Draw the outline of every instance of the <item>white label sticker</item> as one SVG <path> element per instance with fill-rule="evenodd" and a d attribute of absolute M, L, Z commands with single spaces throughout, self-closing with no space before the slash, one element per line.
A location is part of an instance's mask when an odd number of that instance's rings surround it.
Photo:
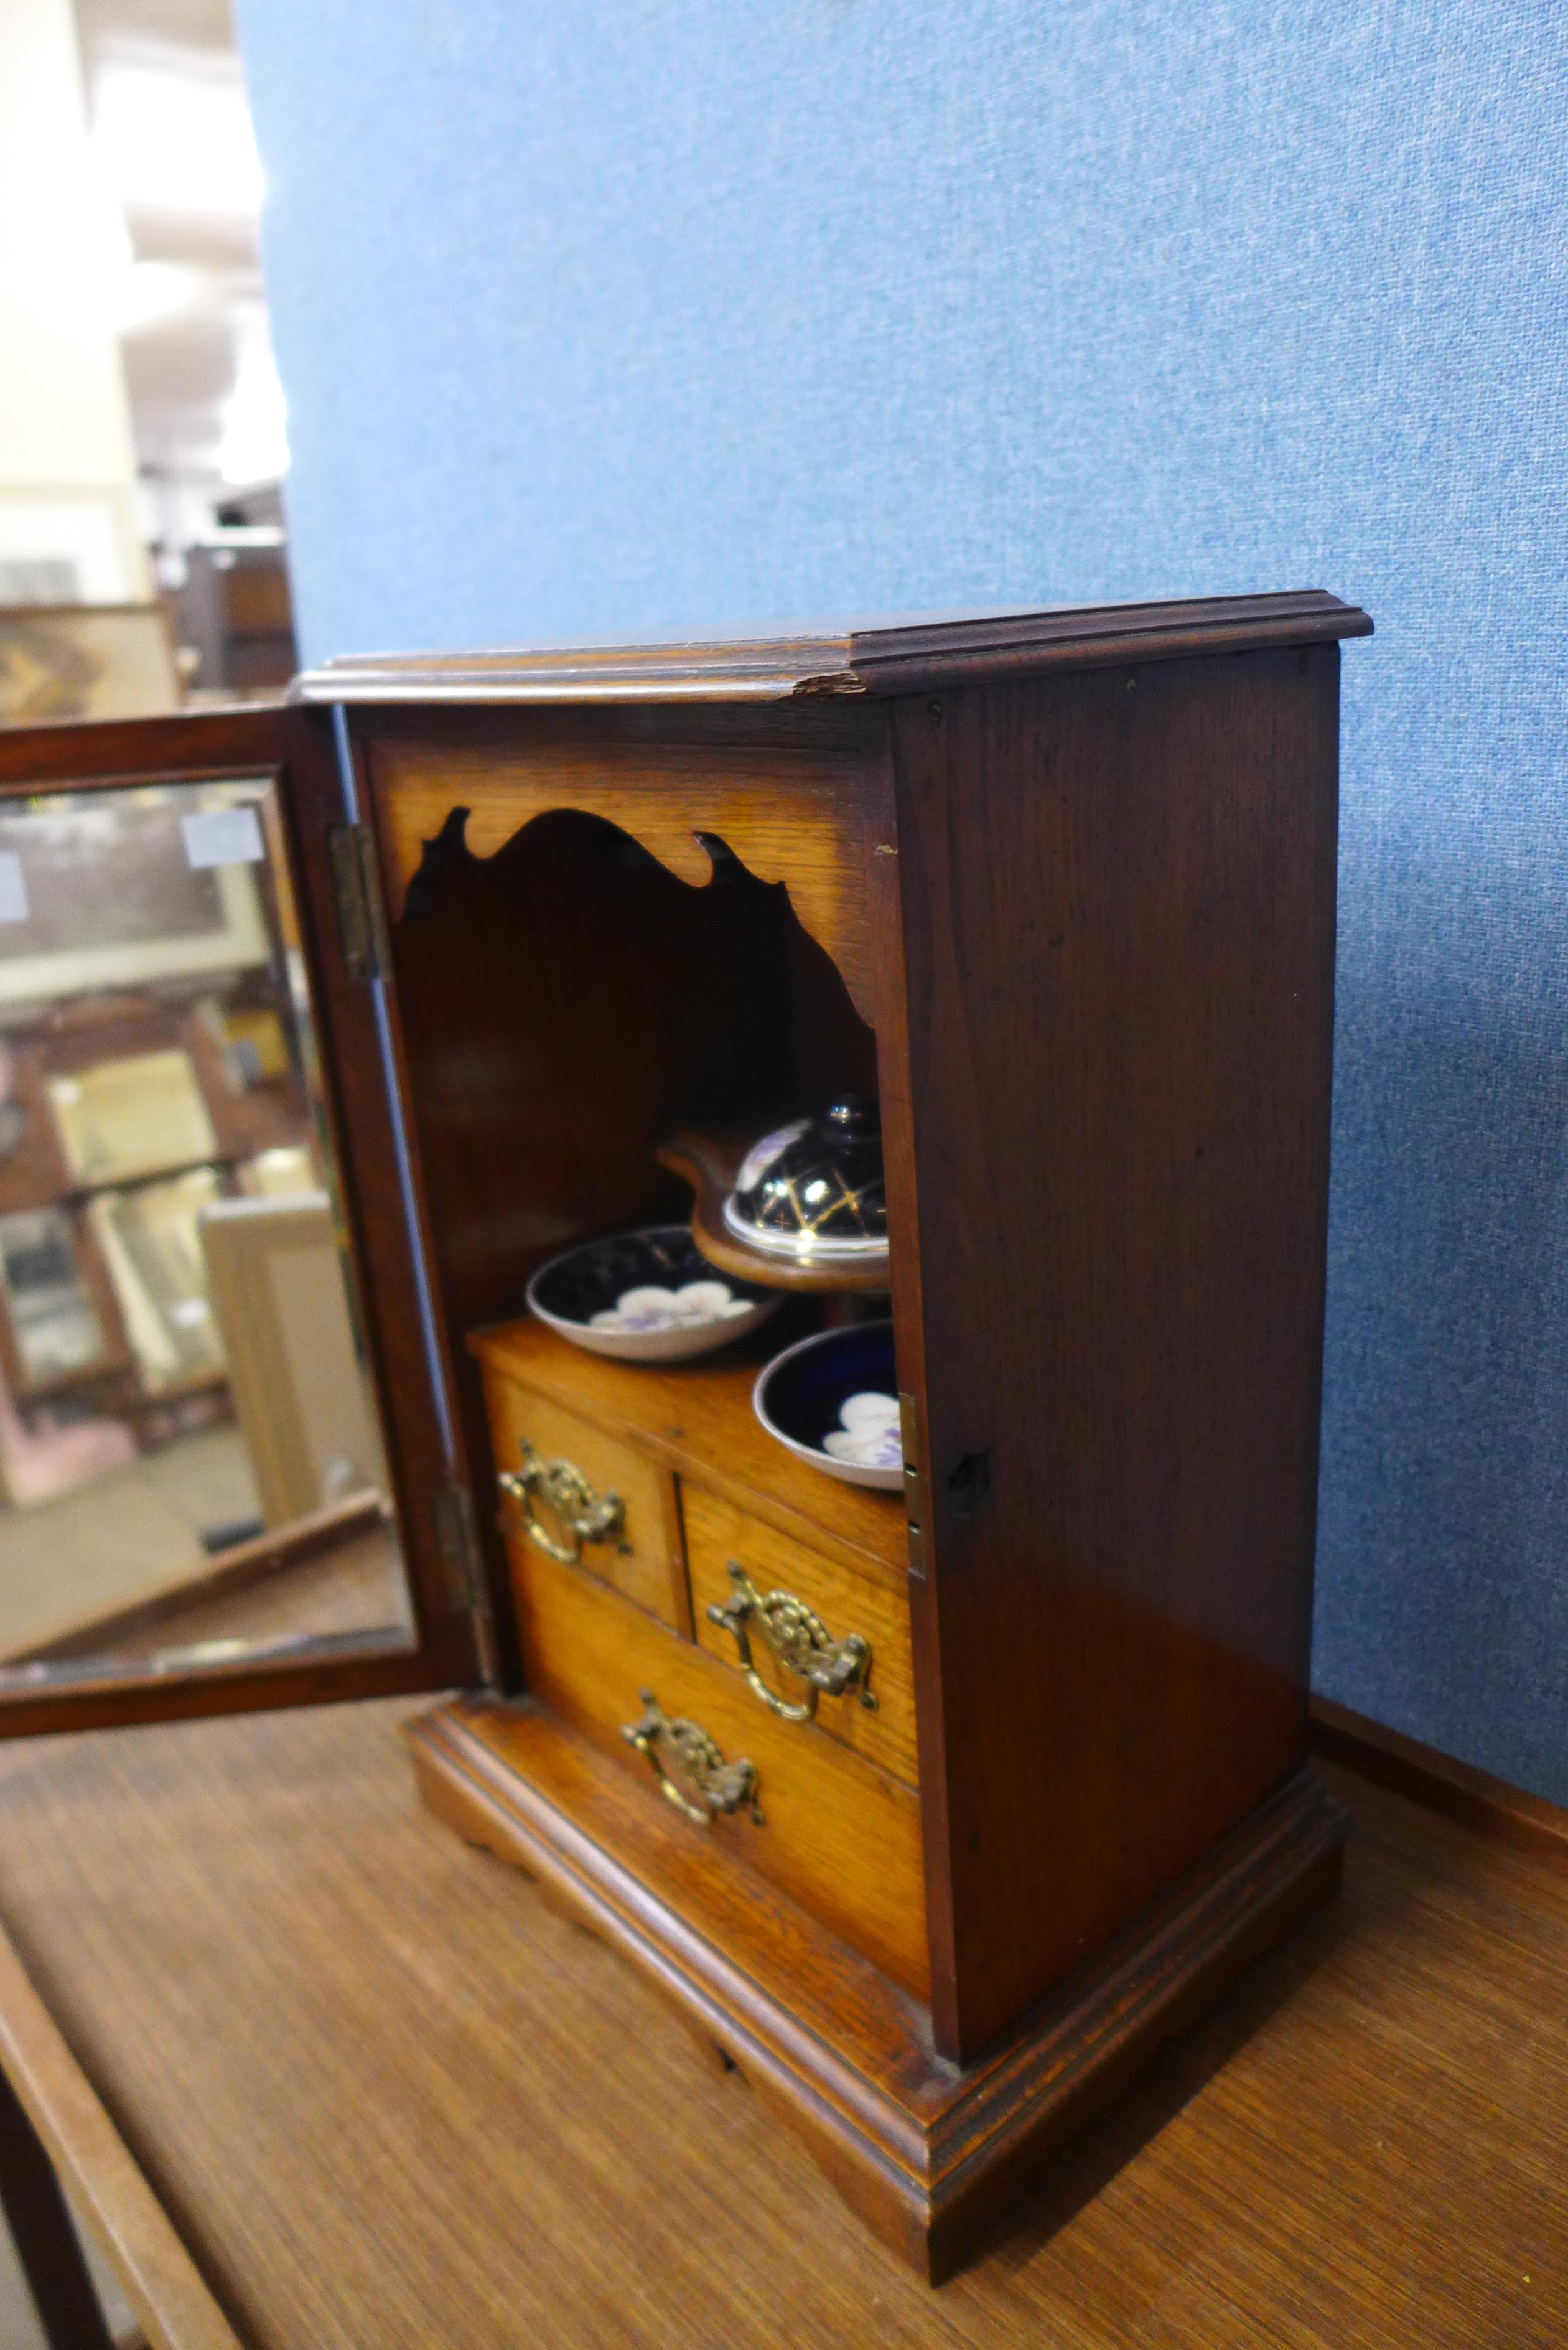
<path fill-rule="evenodd" d="M 0 922 L 24 922 L 29 918 L 29 906 L 21 859 L 16 853 L 0 852 Z"/>
<path fill-rule="evenodd" d="M 263 861 L 266 853 L 255 809 L 248 804 L 184 816 L 182 821 L 188 861 L 192 869 Z"/>

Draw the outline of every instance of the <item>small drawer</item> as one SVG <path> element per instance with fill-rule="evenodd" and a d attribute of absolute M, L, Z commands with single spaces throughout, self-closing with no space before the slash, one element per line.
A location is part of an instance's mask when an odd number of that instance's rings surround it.
<path fill-rule="evenodd" d="M 558 1564 L 527 1543 L 507 1536 L 525 1678 L 530 1691 L 627 1764 L 658 1801 L 650 1762 L 625 1735 L 650 1720 L 642 1693 L 649 1690 L 679 1742 L 712 1744 L 699 1764 L 715 1789 L 734 1799 L 733 1810 L 692 1821 L 692 1837 L 711 1837 L 774 1882 L 918 1998 L 929 1997 L 929 1978 L 919 1803 L 912 1790 L 814 1731 L 783 1721 L 755 1701 L 738 1674 L 712 1660 L 576 1567 Z M 649 1740 L 668 1761 L 678 1794 L 694 1789 L 661 1737 Z"/>
<path fill-rule="evenodd" d="M 747 1670 L 741 1642 L 749 1649 L 751 1669 L 782 1709 L 806 1716 L 831 1737 L 913 1785 L 919 1784 L 908 1591 L 863 1575 L 796 1543 L 688 1480 L 681 1480 L 680 1497 L 695 1637 L 704 1648 L 738 1672 Z M 828 1663 L 827 1679 L 845 1682 L 839 1693 L 814 1685 L 779 1659 L 775 1647 L 791 1648 L 789 1610 L 747 1608 L 745 1592 L 731 1571 L 732 1561 L 742 1570 L 752 1592 L 764 1603 L 781 1594 L 800 1602 L 823 1628 L 829 1645 L 813 1661 Z M 759 1711 L 774 1710 L 748 1679 L 747 1692 Z M 710 1608 L 730 1611 L 730 1624 L 714 1622 Z"/>
<path fill-rule="evenodd" d="M 522 1535 L 522 1522 L 529 1521 L 529 1546 L 574 1553 L 577 1564 L 658 1617 L 682 1631 L 690 1630 L 689 1603 L 680 1553 L 671 1475 L 633 1450 L 530 1389 L 487 1370 L 485 1390 L 493 1455 L 502 1478 L 526 1478 L 525 1491 L 504 1482 L 507 1524 Z"/>

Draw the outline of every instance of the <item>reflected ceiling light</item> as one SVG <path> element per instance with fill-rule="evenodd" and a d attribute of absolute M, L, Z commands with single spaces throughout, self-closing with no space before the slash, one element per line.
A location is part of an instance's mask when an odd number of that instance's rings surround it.
<path fill-rule="evenodd" d="M 264 182 L 243 82 L 226 74 L 183 72 L 148 64 L 108 64 L 96 80 L 92 139 L 105 175 L 121 202 L 130 208 L 232 218 L 254 216 L 262 203 Z"/>
<path fill-rule="evenodd" d="M 208 298 L 208 280 L 202 271 L 183 264 L 162 261 L 137 261 L 125 267 L 116 283 L 113 325 L 119 333 L 132 335 L 156 328 L 201 307 Z"/>
<path fill-rule="evenodd" d="M 223 409 L 217 465 L 223 481 L 233 488 L 246 488 L 280 481 L 287 472 L 286 407 L 270 343 L 264 329 L 246 334 L 239 344 L 234 387 Z"/>

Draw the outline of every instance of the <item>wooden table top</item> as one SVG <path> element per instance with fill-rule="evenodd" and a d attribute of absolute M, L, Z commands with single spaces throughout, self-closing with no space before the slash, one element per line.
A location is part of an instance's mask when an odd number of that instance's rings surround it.
<path fill-rule="evenodd" d="M 243 2342 L 265 2350 L 576 2350 L 578 2345 L 739 2350 L 793 2343 L 1138 2350 L 1561 2350 L 1568 2320 L 1568 1877 L 1339 1773 L 1324 1773 L 1358 1814 L 1343 1905 L 1253 1967 L 1201 2027 L 1168 2048 L 1138 2087 L 1024 2192 L 973 2265 L 937 2293 L 920 2286 L 864 2232 L 738 2076 L 711 2070 L 671 2012 L 613 1954 L 547 1910 L 528 1884 L 420 1813 L 398 1736 L 401 1701 L 36 1741 L 0 1751 L 0 1913 L 36 1987 Z"/>

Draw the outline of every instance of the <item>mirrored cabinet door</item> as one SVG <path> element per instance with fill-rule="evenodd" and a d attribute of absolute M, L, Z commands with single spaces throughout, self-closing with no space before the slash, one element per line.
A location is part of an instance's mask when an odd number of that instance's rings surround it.
<path fill-rule="evenodd" d="M 181 772 L 181 721 L 146 727 L 146 771 L 124 774 L 124 729 L 71 729 L 0 740 L 0 1729 L 111 1718 L 117 1694 L 127 1718 L 454 1678 L 450 1600 L 430 1575 L 428 1526 L 409 1553 L 373 1329 L 352 1242 L 351 1191 L 315 998 L 321 980 L 290 849 L 292 812 L 285 719 L 270 712 L 228 721 L 234 759 Z M 402 1410 L 434 1419 L 429 1399 L 404 1394 Z M 381 1116 L 398 1118 L 389 1081 Z"/>

